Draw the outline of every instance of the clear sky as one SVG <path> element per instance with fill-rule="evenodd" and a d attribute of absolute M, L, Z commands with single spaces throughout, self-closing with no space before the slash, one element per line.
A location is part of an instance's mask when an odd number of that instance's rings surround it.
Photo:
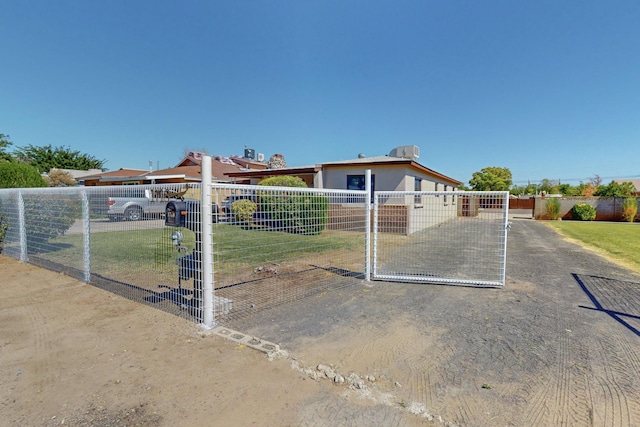
<path fill-rule="evenodd" d="M 323 162 L 387 154 L 398 145 L 417 145 L 420 149 L 419 163 L 467 184 L 473 173 L 489 166 L 509 167 L 517 184 L 549 178 L 574 183 L 598 175 L 605 179 L 640 177 L 640 1 L 538 0 L 414 0 L 400 1 L 356 0 L 227 1 L 161 0 L 0 0 L 0 133 L 8 134 L 15 146 L 66 146 L 105 160 L 108 169 L 174 166 L 188 150 L 205 150 L 214 155 L 242 155 L 246 145 L 269 158 L 274 152 L 283 154 L 288 166 L 303 166 Z"/>

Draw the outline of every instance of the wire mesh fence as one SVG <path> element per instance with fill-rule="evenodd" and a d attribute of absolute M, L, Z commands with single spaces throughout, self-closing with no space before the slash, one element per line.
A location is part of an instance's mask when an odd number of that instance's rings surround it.
<path fill-rule="evenodd" d="M 361 191 L 214 184 L 202 189 L 201 184 L 177 184 L 0 190 L 0 247 L 3 254 L 72 276 L 120 295 L 202 323 L 208 314 L 223 323 L 331 288 L 345 286 L 370 276 L 369 258 L 373 259 L 373 278 L 384 280 L 502 286 L 505 278 L 507 192 L 375 192 L 372 211 L 369 192 Z"/>
<path fill-rule="evenodd" d="M 213 308 L 218 321 L 228 321 L 274 305 L 294 300 L 333 286 L 343 286 L 364 275 L 365 253 L 366 196 L 364 192 L 236 185 L 211 185 L 211 215 L 202 215 L 200 184 L 148 185 L 0 190 L 0 230 L 4 230 L 1 246 L 3 254 L 75 277 L 125 297 L 198 321 L 203 319 L 203 261 L 207 250 L 212 252 Z M 210 247 L 204 246 L 203 218 L 210 219 Z"/>
<path fill-rule="evenodd" d="M 216 296 L 232 302 L 233 308 L 221 314 L 228 319 L 250 314 L 263 308 L 297 299 L 330 287 L 343 286 L 365 276 L 365 242 L 366 196 L 364 192 L 253 186 L 231 186 L 217 185 L 214 192 L 221 204 L 220 221 L 213 233 Z"/>
<path fill-rule="evenodd" d="M 375 192 L 374 197 L 374 233 L 373 277 L 377 279 L 485 286 L 503 286 L 505 282 L 506 242 L 508 223 L 508 192 L 457 192 Z"/>

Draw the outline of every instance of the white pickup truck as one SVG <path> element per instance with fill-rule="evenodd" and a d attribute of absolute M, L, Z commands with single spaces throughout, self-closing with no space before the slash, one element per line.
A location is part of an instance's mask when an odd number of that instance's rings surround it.
<path fill-rule="evenodd" d="M 136 221 L 144 219 L 158 219 L 164 216 L 167 203 L 171 200 L 184 200 L 183 196 L 186 191 L 172 191 L 164 192 L 162 197 L 154 197 L 151 189 L 145 189 L 143 193 L 135 194 L 125 197 L 108 197 L 107 202 L 108 207 L 107 212 L 108 218 L 112 221 L 128 220 L 129 221 Z M 218 222 L 218 204 L 212 204 L 213 222 Z"/>
<path fill-rule="evenodd" d="M 144 197 L 109 197 L 107 201 L 108 208 L 107 212 L 108 218 L 112 221 L 126 220 L 135 221 L 152 218 L 159 218 L 164 214 L 166 205 L 168 200 L 163 200 L 153 197 L 150 189 L 144 189 Z"/>

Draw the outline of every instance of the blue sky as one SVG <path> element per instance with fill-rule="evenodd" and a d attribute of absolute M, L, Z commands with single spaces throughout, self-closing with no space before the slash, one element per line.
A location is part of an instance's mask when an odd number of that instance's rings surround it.
<path fill-rule="evenodd" d="M 245 145 L 268 157 L 281 152 L 290 166 L 388 154 L 397 145 L 418 145 L 421 164 L 466 183 L 474 172 L 489 166 L 509 167 L 516 183 L 553 179 L 574 183 L 598 175 L 605 179 L 640 177 L 640 5 L 639 1 L 477 0 L 363 1 L 299 0 L 285 1 L 41 0 L 1 1 L 0 133 L 9 134 L 15 146 L 67 146 L 106 161 L 107 169 L 175 166 L 187 150 L 205 149 L 213 155 L 242 155 Z"/>

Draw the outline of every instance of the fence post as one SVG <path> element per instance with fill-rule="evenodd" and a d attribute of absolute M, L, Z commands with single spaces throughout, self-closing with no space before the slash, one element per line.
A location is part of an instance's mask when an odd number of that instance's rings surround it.
<path fill-rule="evenodd" d="M 26 237 L 26 225 L 25 212 L 24 201 L 22 191 L 18 190 L 18 223 L 19 231 L 20 253 L 20 261 L 24 262 L 28 262 L 27 238 Z"/>
<path fill-rule="evenodd" d="M 91 277 L 91 256 L 90 247 L 91 249 L 90 240 L 90 212 L 89 201 L 86 193 L 86 189 L 83 189 L 81 193 L 82 197 L 82 211 L 83 227 L 84 259 L 84 279 L 85 283 L 90 283 Z"/>
<path fill-rule="evenodd" d="M 508 232 L 510 228 L 509 215 L 509 192 L 503 192 L 502 195 L 502 199 L 503 211 L 502 209 L 503 233 L 502 252 L 500 277 L 499 281 L 503 287 L 506 283 L 506 277 L 507 247 L 507 242 Z"/>
<path fill-rule="evenodd" d="M 212 224 L 212 160 L 210 156 L 203 156 L 201 164 L 201 222 L 200 227 L 202 234 L 202 256 L 201 260 L 202 272 L 202 320 L 204 328 L 212 328 L 214 325 L 214 279 L 213 256 L 212 233 L 213 229 Z"/>
<path fill-rule="evenodd" d="M 365 190 L 366 194 L 365 207 L 365 280 L 370 282 L 371 268 L 370 240 L 371 230 L 371 197 L 372 193 L 371 176 L 371 170 L 367 169 L 365 172 Z"/>

